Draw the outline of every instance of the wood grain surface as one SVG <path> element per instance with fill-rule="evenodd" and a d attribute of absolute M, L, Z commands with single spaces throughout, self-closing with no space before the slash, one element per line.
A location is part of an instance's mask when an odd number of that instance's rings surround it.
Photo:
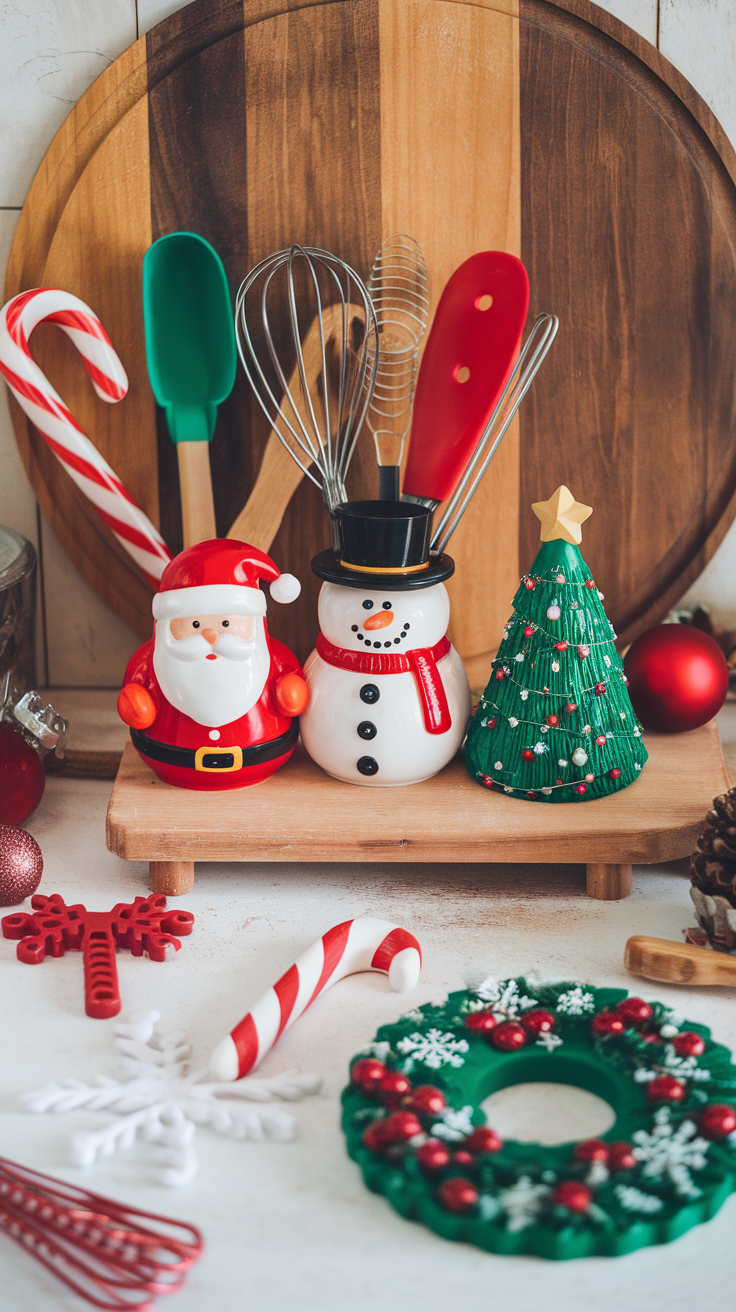
<path fill-rule="evenodd" d="M 164 232 L 185 228 L 203 233 L 223 258 L 233 292 L 256 260 L 296 238 L 331 248 L 366 276 L 376 250 L 391 231 L 409 231 L 423 243 L 435 302 L 449 273 L 472 250 L 497 247 L 520 253 L 531 273 L 532 315 L 545 308 L 561 315 L 560 335 L 521 411 L 521 436 L 509 435 L 454 542 L 452 638 L 481 681 L 520 574 L 536 552 L 536 523 L 527 508 L 563 481 L 596 510 L 582 543 L 623 641 L 662 616 L 712 554 L 736 512 L 736 396 L 728 352 L 736 305 L 736 169 L 733 152 L 708 108 L 654 48 L 586 0 L 339 0 L 303 7 L 302 0 L 197 0 L 154 29 L 113 64 L 74 108 L 43 160 L 19 223 L 6 278 L 6 298 L 30 286 L 61 284 L 87 300 L 102 318 L 131 376 L 130 398 L 112 408 L 97 400 L 63 333 L 40 330 L 33 351 L 79 420 L 176 551 L 182 541 L 176 456 L 146 382 L 139 266 L 148 243 Z M 15 407 L 18 444 L 45 514 L 89 582 L 142 634 L 150 633 L 150 594 L 139 574 Z M 279 566 L 302 577 L 302 598 L 270 616 L 273 630 L 304 659 L 315 639 L 317 582 L 308 570 L 310 557 L 329 542 L 329 527 L 317 490 L 304 480 L 271 547 Z M 225 533 L 248 499 L 269 434 L 240 373 L 233 395 L 220 411 L 212 453 L 218 532 Z M 351 495 L 374 495 L 377 483 L 371 443 L 365 442 L 351 481 Z"/>
<path fill-rule="evenodd" d="M 308 758 L 300 745 L 288 764 L 259 787 L 207 795 L 162 784 L 128 743 L 112 794 L 107 819 L 107 846 L 123 858 L 156 861 L 230 860 L 415 862 L 419 861 L 644 864 L 680 858 L 693 850 L 705 812 L 728 784 L 714 720 L 702 728 L 683 735 L 646 734 L 650 758 L 638 782 L 610 797 L 569 805 L 538 805 L 485 790 L 470 778 L 460 757 L 434 778 L 410 787 L 377 789 L 343 784 L 330 778 Z"/>
<path fill-rule="evenodd" d="M 624 954 L 624 963 L 627 969 L 636 975 L 670 984 L 693 986 L 713 986 L 736 987 L 736 956 L 684 943 L 638 935 L 627 939 Z"/>

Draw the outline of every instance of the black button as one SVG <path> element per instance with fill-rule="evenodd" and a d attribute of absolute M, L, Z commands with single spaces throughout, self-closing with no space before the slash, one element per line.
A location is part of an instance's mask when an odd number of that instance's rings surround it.
<path fill-rule="evenodd" d="M 231 753 L 204 753 L 202 759 L 202 766 L 206 769 L 232 769 L 235 763 L 235 756 Z"/>
<path fill-rule="evenodd" d="M 376 737 L 377 731 L 376 727 L 371 721 L 362 721 L 357 727 L 357 732 L 360 737 L 366 740 L 370 740 Z"/>
<path fill-rule="evenodd" d="M 378 771 L 379 767 L 375 759 L 369 756 L 364 756 L 359 759 L 357 763 L 357 768 L 360 773 L 365 776 L 374 776 Z"/>
<path fill-rule="evenodd" d="M 361 687 L 360 692 L 360 696 L 361 700 L 368 704 L 374 704 L 379 700 L 380 694 L 378 687 L 373 684 L 366 684 Z"/>

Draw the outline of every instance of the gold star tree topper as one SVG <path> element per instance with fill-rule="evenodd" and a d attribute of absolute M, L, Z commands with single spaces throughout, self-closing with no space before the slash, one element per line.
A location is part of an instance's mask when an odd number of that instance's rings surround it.
<path fill-rule="evenodd" d="M 561 539 L 575 545 L 580 545 L 582 538 L 581 526 L 592 513 L 592 507 L 576 502 L 571 491 L 563 484 L 553 494 L 548 501 L 532 504 L 532 510 L 541 522 L 541 542 Z"/>

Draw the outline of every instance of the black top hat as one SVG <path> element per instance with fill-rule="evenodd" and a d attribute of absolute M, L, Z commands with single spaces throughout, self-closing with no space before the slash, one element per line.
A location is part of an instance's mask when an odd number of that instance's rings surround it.
<path fill-rule="evenodd" d="M 359 589 L 402 591 L 426 588 L 450 578 L 455 568 L 454 561 L 447 555 L 429 557 L 433 512 L 427 507 L 410 502 L 390 501 L 358 501 L 338 505 L 334 513 L 339 536 L 339 549 L 322 551 L 312 561 L 313 572 L 324 580 Z"/>

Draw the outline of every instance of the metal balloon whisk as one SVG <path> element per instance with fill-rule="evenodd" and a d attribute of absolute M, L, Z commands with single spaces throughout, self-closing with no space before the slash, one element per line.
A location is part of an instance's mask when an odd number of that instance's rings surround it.
<path fill-rule="evenodd" d="M 411 425 L 419 346 L 427 326 L 429 310 L 429 278 L 421 246 L 412 236 L 398 234 L 388 238 L 375 257 L 368 282 L 368 290 L 376 312 L 379 334 L 379 345 L 374 391 L 367 415 L 367 425 L 374 438 L 379 469 L 379 496 L 384 500 L 399 500 L 400 468 L 405 439 Z"/>
<path fill-rule="evenodd" d="M 376 315 L 367 289 L 357 273 L 346 263 L 327 251 L 295 244 L 266 258 L 248 274 L 238 291 L 235 320 L 238 349 L 247 378 L 269 423 L 300 468 L 321 490 L 330 515 L 347 498 L 345 479 L 360 431 L 372 400 L 375 383 L 378 330 Z M 311 342 L 309 358 L 305 358 L 307 341 Z"/>

